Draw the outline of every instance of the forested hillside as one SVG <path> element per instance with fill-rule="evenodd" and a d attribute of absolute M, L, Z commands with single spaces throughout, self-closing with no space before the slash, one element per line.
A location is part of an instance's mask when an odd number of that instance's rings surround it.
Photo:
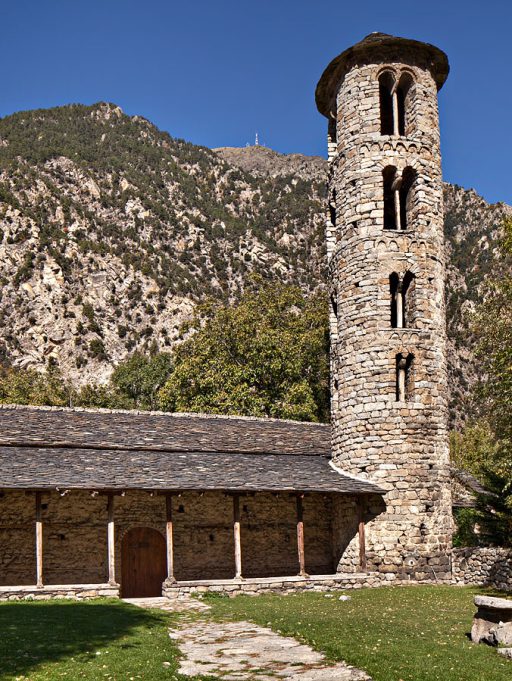
<path fill-rule="evenodd" d="M 19 113 L 0 120 L 0 274 L 2 286 L 0 304 L 0 353 L 4 364 L 38 369 L 59 366 L 64 376 L 77 384 L 106 381 L 114 366 L 136 350 L 170 350 L 179 337 L 182 324 L 191 318 L 196 304 L 210 298 L 228 302 L 238 298 L 249 275 L 257 274 L 264 280 L 298 283 L 306 294 L 323 287 L 325 279 L 323 232 L 323 209 L 326 161 L 299 155 L 283 156 L 263 147 L 211 150 L 169 137 L 140 116 L 128 117 L 115 105 L 102 103 L 90 107 L 78 105 Z M 495 266 L 494 247 L 506 206 L 490 206 L 473 192 L 446 186 L 446 231 L 450 261 L 447 288 L 449 319 L 451 381 L 455 415 L 460 414 L 469 383 L 476 373 L 465 314 L 479 298 L 482 283 Z"/>

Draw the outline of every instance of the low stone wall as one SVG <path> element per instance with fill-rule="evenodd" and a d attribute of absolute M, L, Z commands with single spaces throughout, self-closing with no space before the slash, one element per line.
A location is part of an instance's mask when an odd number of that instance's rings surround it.
<path fill-rule="evenodd" d="M 375 587 L 395 583 L 394 575 L 389 574 L 385 576 L 377 573 L 354 573 L 352 574 L 344 574 L 313 576 L 308 578 L 288 576 L 283 577 L 235 580 L 201 580 L 180 582 L 164 586 L 163 595 L 172 598 L 195 593 L 223 593 L 233 597 L 239 594 L 249 595 L 253 596 L 266 593 L 274 593 L 283 594 L 301 592 L 317 592 Z"/>
<path fill-rule="evenodd" d="M 86 584 L 84 585 L 53 585 L 40 588 L 36 586 L 0 587 L 0 601 L 45 600 L 56 598 L 67 598 L 77 600 L 82 600 L 100 597 L 119 597 L 119 588 L 108 584 Z"/>
<path fill-rule="evenodd" d="M 506 591 L 512 591 L 512 550 L 498 547 L 470 547 L 466 548 L 454 549 L 452 555 L 452 574 L 453 582 L 461 584 L 489 586 Z"/>

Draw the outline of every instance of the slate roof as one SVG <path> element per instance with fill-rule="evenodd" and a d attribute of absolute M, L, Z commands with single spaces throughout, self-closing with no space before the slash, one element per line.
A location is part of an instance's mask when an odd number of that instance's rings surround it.
<path fill-rule="evenodd" d="M 330 429 L 327 425 L 268 419 L 118 411 L 25 407 L 0 407 L 0 489 L 90 489 L 107 490 L 136 489 L 159 490 L 290 491 L 356 494 L 381 494 L 385 491 L 371 483 L 334 469 L 330 461 Z"/>
<path fill-rule="evenodd" d="M 158 412 L 138 412 L 134 411 L 0 406 L 0 445 L 90 447 L 102 449 L 133 449 L 163 451 L 211 451 L 269 453 L 301 455 L 330 455 L 330 427 L 324 424 L 304 423 L 284 420 L 190 414 L 173 414 Z"/>

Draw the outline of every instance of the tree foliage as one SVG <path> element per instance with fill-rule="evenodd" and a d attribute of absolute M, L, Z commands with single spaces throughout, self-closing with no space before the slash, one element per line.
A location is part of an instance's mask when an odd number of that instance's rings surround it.
<path fill-rule="evenodd" d="M 159 390 L 165 383 L 172 371 L 173 364 L 171 355 L 167 353 L 157 353 L 149 356 L 136 352 L 127 360 L 117 366 L 112 375 L 110 383 L 113 391 L 131 407 L 146 410 L 153 410 L 159 407 L 157 396 Z"/>
<path fill-rule="evenodd" d="M 177 348 L 175 369 L 159 394 L 160 406 L 166 410 L 221 413 L 321 421 L 328 420 L 329 403 L 328 384 L 328 339 L 327 304 L 324 296 L 319 294 L 306 299 L 298 287 L 279 284 L 266 284 L 245 293 L 238 304 L 223 307 L 212 305 L 208 308 L 203 308 L 192 323 L 195 332 Z"/>
<path fill-rule="evenodd" d="M 57 406 L 69 406 L 72 395 L 71 387 L 64 382 L 60 373 L 57 369 L 52 369 L 45 373 L 41 373 L 34 370 L 13 368 L 9 367 L 2 370 L 0 374 L 0 404 L 42 405 Z"/>
<path fill-rule="evenodd" d="M 453 463 L 475 474 L 490 492 L 479 496 L 473 518 L 482 529 L 480 536 L 493 543 L 510 545 L 512 533 L 512 266 L 512 218 L 504 222 L 504 237 L 501 244 L 501 266 L 487 288 L 483 301 L 477 308 L 474 318 L 474 330 L 477 340 L 477 352 L 482 366 L 482 376 L 475 395 L 480 414 L 479 419 L 467 426 L 462 434 L 453 434 L 451 444 Z"/>

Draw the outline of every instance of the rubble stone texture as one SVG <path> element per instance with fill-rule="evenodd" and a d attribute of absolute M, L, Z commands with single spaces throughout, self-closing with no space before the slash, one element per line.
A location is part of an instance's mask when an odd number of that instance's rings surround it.
<path fill-rule="evenodd" d="M 323 74 L 317 89 L 317 106 L 329 119 L 329 170 L 327 238 L 331 296 L 333 458 L 341 469 L 374 481 L 387 490 L 385 512 L 366 507 L 368 568 L 413 579 L 448 578 L 452 528 L 447 427 L 446 328 L 444 292 L 445 262 L 443 235 L 443 206 L 437 94 L 449 71 L 446 56 L 434 47 L 414 41 L 374 33 L 335 59 Z M 386 71 L 395 84 L 408 77 L 411 83 L 405 97 L 405 134 L 381 134 L 379 78 Z M 384 168 L 394 167 L 393 191 L 404 186 L 408 174 L 414 178 L 405 203 L 406 229 L 384 229 Z M 395 272 L 400 282 L 412 275 L 403 328 L 392 327 L 390 277 Z M 405 399 L 397 399 L 397 356 L 413 357 Z M 354 537 L 337 569 L 357 569 L 358 542 Z"/>
<path fill-rule="evenodd" d="M 458 584 L 484 585 L 508 592 L 512 591 L 512 549 L 497 547 L 465 547 L 452 550 L 452 573 L 453 581 Z"/>

